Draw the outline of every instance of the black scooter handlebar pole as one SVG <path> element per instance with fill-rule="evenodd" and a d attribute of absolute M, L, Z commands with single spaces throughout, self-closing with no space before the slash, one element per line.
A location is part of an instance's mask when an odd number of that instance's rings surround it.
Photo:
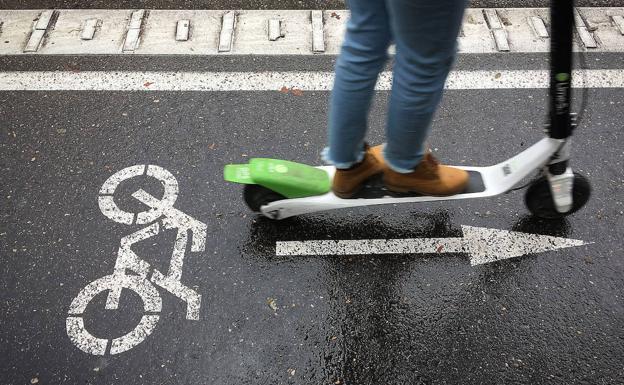
<path fill-rule="evenodd" d="M 550 105 L 548 131 L 549 136 L 556 139 L 566 139 L 571 136 L 574 126 L 570 109 L 572 94 L 572 48 L 574 21 L 574 0 L 551 0 L 551 31 L 550 76 Z M 567 170 L 569 154 L 560 161 L 549 165 L 549 172 L 554 175 L 561 175 Z M 560 157 L 559 153 L 556 157 Z"/>
<path fill-rule="evenodd" d="M 570 136 L 572 132 L 572 124 L 570 112 L 572 75 L 572 40 L 574 24 L 574 0 L 551 0 L 551 35 L 550 107 L 550 115 L 549 134 L 551 138 L 564 139 Z"/>

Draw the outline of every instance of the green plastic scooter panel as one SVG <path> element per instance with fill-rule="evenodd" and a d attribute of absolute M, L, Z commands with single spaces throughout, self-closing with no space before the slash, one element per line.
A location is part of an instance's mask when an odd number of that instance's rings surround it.
<path fill-rule="evenodd" d="M 249 164 L 233 164 L 229 165 L 226 165 L 224 169 L 224 180 L 231 182 L 245 184 L 256 184 L 251 177 L 250 166 Z"/>
<path fill-rule="evenodd" d="M 330 178 L 326 171 L 304 164 L 283 160 L 263 158 L 252 158 L 249 163 L 251 179 L 256 183 L 280 194 L 288 198 L 297 198 L 324 194 L 330 191 L 331 185 Z"/>

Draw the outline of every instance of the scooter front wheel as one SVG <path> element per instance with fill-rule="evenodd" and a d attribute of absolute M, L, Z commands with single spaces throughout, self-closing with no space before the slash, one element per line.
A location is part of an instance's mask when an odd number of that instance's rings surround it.
<path fill-rule="evenodd" d="M 265 187 L 259 185 L 251 184 L 247 184 L 244 186 L 243 195 L 244 199 L 247 205 L 252 211 L 256 212 L 260 212 L 261 207 L 275 201 L 286 199 L 286 197 Z"/>
<path fill-rule="evenodd" d="M 525 195 L 525 203 L 529 211 L 536 217 L 547 219 L 552 219 L 561 218 L 577 211 L 583 207 L 589 199 L 591 192 L 591 187 L 587 178 L 580 174 L 575 172 L 574 176 L 572 196 L 572 208 L 567 212 L 562 213 L 557 210 L 553 199 L 549 183 L 545 175 L 539 178 L 530 185 Z"/>

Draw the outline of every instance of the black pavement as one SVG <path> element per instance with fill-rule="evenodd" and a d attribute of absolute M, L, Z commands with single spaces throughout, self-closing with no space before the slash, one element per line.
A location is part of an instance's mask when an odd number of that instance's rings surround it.
<path fill-rule="evenodd" d="M 574 138 L 573 168 L 590 178 L 594 194 L 584 210 L 558 222 L 532 219 L 523 205 L 523 190 L 484 200 L 376 207 L 308 215 L 276 222 L 252 214 L 242 202 L 241 187 L 222 181 L 222 166 L 262 155 L 319 165 L 319 151 L 324 145 L 328 92 L 228 92 L 0 92 L 0 237 L 1 273 L 0 383 L 5 384 L 216 384 L 617 384 L 624 378 L 624 321 L 622 245 L 624 161 L 622 129 L 624 89 L 591 89 L 588 108 Z M 101 214 L 97 195 L 104 181 L 120 169 L 139 164 L 156 164 L 173 173 L 180 186 L 175 208 L 207 224 L 206 250 L 186 253 L 181 281 L 202 295 L 199 320 L 186 320 L 184 303 L 166 291 L 158 288 L 163 304 L 156 330 L 128 352 L 95 356 L 80 351 L 69 338 L 65 327 L 71 302 L 88 283 L 113 272 L 121 238 L 142 227 L 117 224 Z M 546 90 L 448 90 L 434 125 L 431 144 L 440 158 L 452 164 L 487 165 L 502 161 L 541 138 L 546 108 Z M 276 240 L 460 237 L 462 224 L 579 239 L 593 244 L 471 267 L 466 254 L 329 257 L 276 257 Z M 0 59 L 3 70 L 179 70 L 190 71 L 331 70 L 334 58 L 155 58 L 5 57 Z M 119 310 L 105 310 L 106 295 L 98 294 L 84 312 L 85 328 L 98 338 L 118 337 L 134 329 L 143 314 L 140 297 L 124 289 Z M 513 55 L 470 55 L 459 58 L 458 69 L 547 69 L 544 55 Z M 165 272 L 169 266 L 176 231 L 166 230 L 133 249 L 153 267 Z M 158 197 L 163 188 L 152 180 L 140 179 L 123 183 L 117 203 L 128 210 L 143 208 L 128 195 L 140 187 Z M 387 92 L 379 92 L 371 114 L 370 143 L 382 142 Z M 587 57 L 589 68 L 621 68 L 619 56 L 598 54 Z"/>

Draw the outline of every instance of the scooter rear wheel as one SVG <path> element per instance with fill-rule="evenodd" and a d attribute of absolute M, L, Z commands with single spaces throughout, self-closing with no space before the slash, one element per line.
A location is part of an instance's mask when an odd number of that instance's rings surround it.
<path fill-rule="evenodd" d="M 552 219 L 561 218 L 577 211 L 583 207 L 589 199 L 591 192 L 591 187 L 588 180 L 582 175 L 575 172 L 574 175 L 573 190 L 572 194 L 573 198 L 572 208 L 568 212 L 560 213 L 556 208 L 552 195 L 549 183 L 546 177 L 542 176 L 531 184 L 525 194 L 525 203 L 529 211 L 536 217 L 547 219 Z"/>
<path fill-rule="evenodd" d="M 251 184 L 247 184 L 244 186 L 243 195 L 244 199 L 247 205 L 252 211 L 256 212 L 260 212 L 261 206 L 266 205 L 272 202 L 280 200 L 286 199 L 286 197 L 269 189 L 259 185 Z"/>

